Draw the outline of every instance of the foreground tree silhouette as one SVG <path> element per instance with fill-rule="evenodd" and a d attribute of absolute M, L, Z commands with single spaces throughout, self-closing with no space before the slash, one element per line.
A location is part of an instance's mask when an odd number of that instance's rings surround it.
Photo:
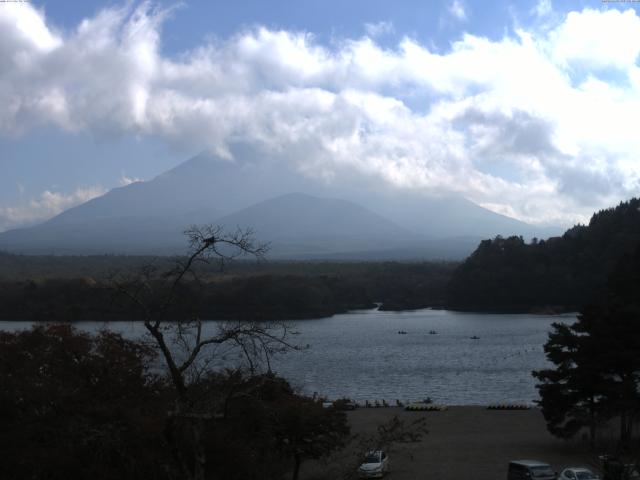
<path fill-rule="evenodd" d="M 545 347 L 547 358 L 557 367 L 533 372 L 533 374 L 541 383 L 537 385 L 541 398 L 539 402 L 549 431 L 560 438 L 571 438 L 583 428 L 588 427 L 590 442 L 594 446 L 598 424 L 606 419 L 607 412 L 606 405 L 606 379 L 603 374 L 597 353 L 598 349 L 591 335 L 581 333 L 581 324 L 577 322 L 572 325 L 554 323 Z"/>
<path fill-rule="evenodd" d="M 252 374 L 264 363 L 270 372 L 270 357 L 274 353 L 297 348 L 287 340 L 287 330 L 284 324 L 244 321 L 218 323 L 213 330 L 204 324 L 198 315 L 197 298 L 188 295 L 195 289 L 183 288 L 187 281 L 202 282 L 198 274 L 198 263 L 217 261 L 222 266 L 231 259 L 241 256 L 249 256 L 259 259 L 264 258 L 268 245 L 256 243 L 251 230 L 238 230 L 232 233 L 225 232 L 220 226 L 192 227 L 185 232 L 189 243 L 188 256 L 176 260 L 173 268 L 161 272 L 153 265 L 147 265 L 135 274 L 113 277 L 112 283 L 115 290 L 139 309 L 145 326 L 166 365 L 175 393 L 175 399 L 172 410 L 168 413 L 165 434 L 173 459 L 181 475 L 185 478 L 200 480 L 206 478 L 207 453 L 204 439 L 206 424 L 215 414 L 194 397 L 194 385 L 210 371 L 209 367 L 215 359 L 215 348 L 224 345 L 236 348 L 244 357 Z"/>
<path fill-rule="evenodd" d="M 128 340 L 113 332 L 105 331 L 94 335 L 79 331 L 68 325 L 48 325 L 21 332 L 0 332 L 0 447 L 4 457 L 0 465 L 0 479 L 66 479 L 167 479 L 184 478 L 167 452 L 165 418 L 173 400 L 165 377 L 150 372 L 158 351 L 138 340 Z M 319 401 L 295 393 L 286 380 L 269 373 L 249 375 L 238 370 L 212 371 L 189 384 L 190 413 L 202 412 L 204 445 L 207 452 L 216 452 L 216 461 L 207 465 L 206 477 L 230 480 L 281 480 L 292 471 L 295 479 L 301 460 L 308 458 L 319 458 L 342 446 L 349 433 L 344 413 L 336 409 L 325 409 Z M 193 447 L 190 425 L 173 418 L 171 433 L 180 452 L 189 452 Z"/>
<path fill-rule="evenodd" d="M 247 480 L 261 480 L 290 478 L 297 479 L 303 462 L 309 459 L 318 459 L 344 447 L 350 433 L 345 412 L 335 408 L 324 408 L 320 400 L 296 394 L 286 380 L 271 374 L 245 375 L 237 371 L 214 374 L 201 384 L 203 393 L 213 395 L 223 407 L 215 420 L 215 428 L 211 430 L 207 440 L 209 449 L 218 452 L 218 459 L 208 472 L 217 478 Z M 209 381 L 213 386 L 206 386 Z"/>
<path fill-rule="evenodd" d="M 282 449 L 287 456 L 293 459 L 293 465 L 292 480 L 298 480 L 302 462 L 307 459 L 318 459 L 344 447 L 349 431 L 345 414 L 333 408 L 325 409 L 320 401 L 307 398 L 294 397 L 280 407 L 278 412 L 279 426 L 277 433 L 281 440 Z"/>
<path fill-rule="evenodd" d="M 584 308 L 573 325 L 554 324 L 545 348 L 548 358 L 556 367 L 532 373 L 541 382 L 538 386 L 541 397 L 540 403 L 550 432 L 565 438 L 575 435 L 582 428 L 588 425 L 592 444 L 594 444 L 597 424 L 619 416 L 620 424 L 620 447 L 627 447 L 631 439 L 632 426 L 640 406 L 640 245 L 635 252 L 620 261 L 609 280 L 606 301 Z"/>
<path fill-rule="evenodd" d="M 0 448 L 2 455 L 0 479 L 73 479 L 90 478 L 98 480 L 118 479 L 159 478 L 164 476 L 162 457 L 162 420 L 165 409 L 164 383 L 145 368 L 156 352 L 140 343 L 125 339 L 118 334 L 105 331 L 92 336 L 67 325 L 35 326 L 22 332 L 0 332 Z"/>

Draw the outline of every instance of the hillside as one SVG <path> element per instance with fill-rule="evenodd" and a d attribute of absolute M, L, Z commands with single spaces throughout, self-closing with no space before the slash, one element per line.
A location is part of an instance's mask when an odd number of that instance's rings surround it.
<path fill-rule="evenodd" d="M 467 310 L 522 311 L 576 310 L 588 303 L 596 300 L 604 294 L 608 276 L 623 257 L 632 253 L 640 243 L 640 199 L 634 198 L 615 207 L 595 213 L 587 226 L 576 226 L 566 231 L 563 236 L 527 243 L 520 237 L 498 238 L 483 241 L 468 259 L 456 269 L 448 287 L 448 305 L 452 308 Z"/>
<path fill-rule="evenodd" d="M 418 236 L 359 205 L 345 200 L 321 198 L 299 193 L 292 193 L 264 201 L 217 220 L 216 222 L 229 230 L 239 226 L 251 226 L 257 238 L 272 243 L 271 255 L 291 253 L 297 250 L 299 254 L 312 254 L 338 251 L 384 249 L 399 245 L 405 245 L 413 239 L 418 240 Z"/>

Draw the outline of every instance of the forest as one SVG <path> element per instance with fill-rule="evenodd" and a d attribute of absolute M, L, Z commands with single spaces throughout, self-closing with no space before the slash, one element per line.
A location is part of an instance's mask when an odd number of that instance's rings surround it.
<path fill-rule="evenodd" d="M 607 279 L 618 261 L 625 256 L 631 254 L 640 242 L 640 199 L 634 198 L 615 207 L 599 211 L 593 215 L 588 225 L 578 225 L 566 231 L 564 235 L 543 240 L 534 239 L 528 243 L 521 237 L 496 238 L 482 241 L 472 255 L 455 270 L 447 288 L 447 308 L 462 310 L 510 312 L 545 312 L 576 311 L 606 294 Z"/>
<path fill-rule="evenodd" d="M 198 281 L 186 282 L 182 287 L 180 302 L 174 306 L 174 314 L 194 314 L 207 319 L 253 318 L 263 320 L 317 318 L 356 309 L 372 308 L 381 303 L 383 309 L 412 309 L 443 305 L 446 285 L 456 264 L 445 262 L 417 262 L 323 263 L 276 262 L 260 263 L 244 261 L 228 263 L 222 270 L 219 265 L 198 265 Z M 10 279 L 6 273 L 0 281 L 0 319 L 36 321 L 121 320 L 139 319 L 139 311 L 113 288 L 113 276 L 139 271 L 151 266 L 157 271 L 163 271 L 181 259 L 134 257 L 23 257 L 4 254 L 1 258 L 5 265 L 10 264 L 18 279 Z"/>

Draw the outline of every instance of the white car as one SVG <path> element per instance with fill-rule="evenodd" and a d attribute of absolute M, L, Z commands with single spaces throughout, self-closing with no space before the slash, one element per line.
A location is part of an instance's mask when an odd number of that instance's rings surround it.
<path fill-rule="evenodd" d="M 389 465 L 389 459 L 386 453 L 380 450 L 376 450 L 374 451 L 370 451 L 366 454 L 363 462 L 358 469 L 359 478 L 381 478 L 388 471 Z"/>
<path fill-rule="evenodd" d="M 587 468 L 577 467 L 571 467 L 563 470 L 560 474 L 558 478 L 560 480 L 598 480 L 601 478 L 596 474 Z"/>

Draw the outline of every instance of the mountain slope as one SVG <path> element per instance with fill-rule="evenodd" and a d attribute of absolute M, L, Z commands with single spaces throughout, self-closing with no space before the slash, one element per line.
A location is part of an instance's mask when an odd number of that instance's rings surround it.
<path fill-rule="evenodd" d="M 419 241 L 420 237 L 377 214 L 361 206 L 347 200 L 320 198 L 298 192 L 284 195 L 258 203 L 235 213 L 218 219 L 216 223 L 231 229 L 237 226 L 244 227 L 250 226 L 254 230 L 256 237 L 272 243 L 272 254 L 302 253 L 315 254 L 331 252 L 346 252 L 354 250 L 385 250 Z"/>
<path fill-rule="evenodd" d="M 63 223 L 102 218 L 127 217 L 135 218 L 184 216 L 205 217 L 210 221 L 221 215 L 227 214 L 269 197 L 288 192 L 282 185 L 288 183 L 295 183 L 286 174 L 278 181 L 263 182 L 265 171 L 269 168 L 267 164 L 236 163 L 219 159 L 208 154 L 203 153 L 148 181 L 136 182 L 126 186 L 112 189 L 104 195 L 70 209 L 51 219 L 48 223 Z"/>
<path fill-rule="evenodd" d="M 455 237 L 492 238 L 498 235 L 521 235 L 527 238 L 536 237 L 544 238 L 561 233 L 561 229 L 547 229 L 533 226 L 521 221 L 488 210 L 462 197 L 446 196 L 427 196 L 409 192 L 386 192 L 371 196 L 362 195 L 352 199 L 400 225 L 414 232 L 436 238 L 448 238 Z"/>
<path fill-rule="evenodd" d="M 270 196 L 283 193 L 284 183 L 296 183 L 285 173 L 277 182 L 262 182 L 267 164 L 239 164 L 223 160 L 203 153 L 150 180 L 112 189 L 104 195 L 65 211 L 40 225 L 0 233 L 0 249 L 23 253 L 54 253 L 58 254 L 85 253 L 171 253 L 183 251 L 185 243 L 182 231 L 192 224 L 214 223 L 217 218 Z"/>

